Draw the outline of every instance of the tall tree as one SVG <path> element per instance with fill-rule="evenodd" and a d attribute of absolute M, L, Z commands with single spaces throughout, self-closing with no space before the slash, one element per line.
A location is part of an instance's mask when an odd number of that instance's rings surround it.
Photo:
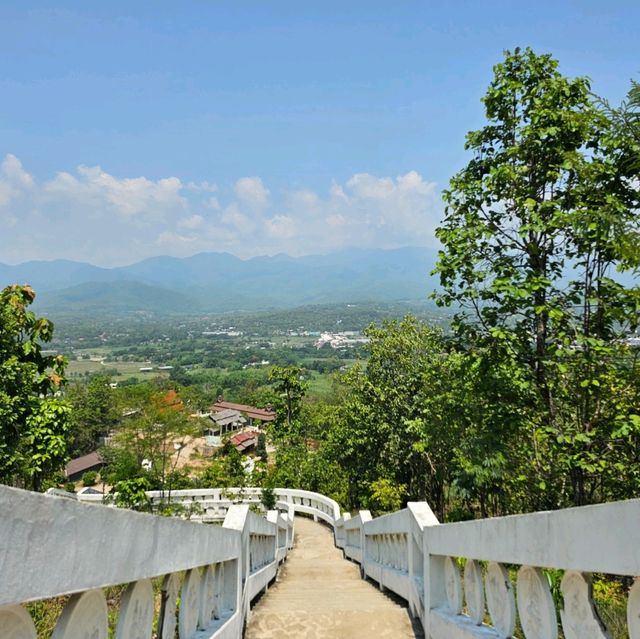
<path fill-rule="evenodd" d="M 79 383 L 71 385 L 67 392 L 67 398 L 73 406 L 71 431 L 70 452 L 72 456 L 83 455 L 96 450 L 101 435 L 107 435 L 115 428 L 119 421 L 119 413 L 114 392 L 110 385 L 111 378 L 105 375 L 96 375 L 90 379 L 87 384 Z"/>
<path fill-rule="evenodd" d="M 302 406 L 302 401 L 305 395 L 309 385 L 303 378 L 303 371 L 301 368 L 292 366 L 287 367 L 273 366 L 269 372 L 269 381 L 272 383 L 278 399 L 278 406 L 276 406 L 277 422 L 280 425 L 286 425 L 286 430 L 290 433 L 293 422 L 299 417 Z"/>
<path fill-rule="evenodd" d="M 43 355 L 41 344 L 52 340 L 53 326 L 51 321 L 37 317 L 27 309 L 36 297 L 31 287 L 14 285 L 0 291 L 0 482 L 40 490 L 43 479 L 62 468 L 67 457 L 67 436 L 69 425 L 69 405 L 57 396 L 64 382 L 65 359 L 61 356 Z"/>
<path fill-rule="evenodd" d="M 616 269 L 634 271 L 640 263 L 640 255 L 632 240 L 638 237 L 638 185 L 632 178 L 625 152 L 629 143 L 594 104 L 586 78 L 569 79 L 559 73 L 557 60 L 518 48 L 494 68 L 494 78 L 483 100 L 489 124 L 467 135 L 466 148 L 474 153 L 468 165 L 452 178 L 450 188 L 445 192 L 446 214 L 436 234 L 443 245 L 436 271 L 440 274 L 442 291 L 437 297 L 439 304 L 458 306 L 454 326 L 468 344 L 503 349 L 515 363 L 528 369 L 540 419 L 530 438 L 537 472 L 543 473 L 543 454 L 555 454 L 563 472 L 570 473 L 573 502 L 594 501 L 601 474 L 594 462 L 621 421 L 632 425 L 630 405 L 612 407 L 630 359 L 618 339 L 638 323 L 638 287 L 625 288 L 612 275 Z M 551 449 L 539 445 L 542 439 Z"/>

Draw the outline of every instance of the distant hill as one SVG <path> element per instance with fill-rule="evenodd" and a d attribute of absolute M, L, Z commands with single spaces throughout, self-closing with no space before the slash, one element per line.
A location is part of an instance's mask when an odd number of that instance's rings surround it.
<path fill-rule="evenodd" d="M 156 287 L 133 281 L 122 282 L 90 282 L 55 291 L 48 291 L 37 295 L 35 307 L 38 311 L 50 314 L 71 316 L 78 315 L 90 315 L 95 316 L 99 314 L 107 316 L 120 315 L 139 312 L 157 315 L 176 315 L 202 312 L 198 299 L 178 291 Z"/>
<path fill-rule="evenodd" d="M 436 250 L 421 248 L 403 248 L 393 250 L 371 249 L 346 250 L 326 255 L 313 255 L 296 258 L 280 255 L 243 260 L 227 253 L 203 253 L 186 258 L 154 257 L 128 266 L 109 269 L 72 261 L 28 262 L 14 266 L 0 264 L 0 286 L 15 282 L 32 284 L 37 293 L 36 310 L 50 314 L 81 315 L 98 313 L 117 315 L 140 312 L 158 315 L 192 314 L 196 313 L 280 309 L 309 304 L 368 301 L 422 300 L 436 286 L 436 280 L 429 275 L 435 264 Z"/>

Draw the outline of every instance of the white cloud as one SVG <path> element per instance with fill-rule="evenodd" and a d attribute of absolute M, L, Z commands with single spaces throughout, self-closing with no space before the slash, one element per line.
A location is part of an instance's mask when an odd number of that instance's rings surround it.
<path fill-rule="evenodd" d="M 237 180 L 234 189 L 236 196 L 242 205 L 245 205 L 256 211 L 262 211 L 268 207 L 270 196 L 270 191 L 264 185 L 261 178 L 256 176 L 252 177 L 243 177 Z"/>
<path fill-rule="evenodd" d="M 24 170 L 22 164 L 18 158 L 11 154 L 7 154 L 0 164 L 0 207 L 5 207 L 14 200 L 18 198 L 33 187 L 34 181 L 32 176 Z"/>
<path fill-rule="evenodd" d="M 144 177 L 118 179 L 102 170 L 99 166 L 93 167 L 79 166 L 76 176 L 64 172 L 58 173 L 54 179 L 44 184 L 43 193 L 53 198 L 63 198 L 90 206 L 103 206 L 125 216 L 144 216 L 156 218 L 165 211 L 185 208 L 186 200 L 179 194 L 184 187 L 177 177 L 164 178 L 157 181 L 152 181 Z"/>
<path fill-rule="evenodd" d="M 331 214 L 325 218 L 326 223 L 331 227 L 335 227 L 344 226 L 347 222 L 344 216 L 339 214 Z"/>
<path fill-rule="evenodd" d="M 277 215 L 272 218 L 267 220 L 265 224 L 268 234 L 274 238 L 283 239 L 289 239 L 297 235 L 296 225 L 294 221 L 290 216 L 284 215 Z"/>
<path fill-rule="evenodd" d="M 256 224 L 251 218 L 250 216 L 242 212 L 242 211 L 237 203 L 232 203 L 225 209 L 221 219 L 223 223 L 235 229 L 241 234 L 248 234 L 255 230 Z"/>
<path fill-rule="evenodd" d="M 353 196 L 358 198 L 378 200 L 385 199 L 391 196 L 396 188 L 392 179 L 388 177 L 382 178 L 378 178 L 365 173 L 360 173 L 355 175 L 347 182 L 347 186 L 351 191 Z"/>
<path fill-rule="evenodd" d="M 199 192 L 218 192 L 218 187 L 216 184 L 205 181 L 197 183 L 192 181 L 187 183 L 185 188 L 190 191 Z"/>
<path fill-rule="evenodd" d="M 201 227 L 205 222 L 204 218 L 200 215 L 194 214 L 194 215 L 178 220 L 177 225 L 180 227 L 190 229 L 195 229 Z"/>
<path fill-rule="evenodd" d="M 173 248 L 177 244 L 183 244 L 187 243 L 190 244 L 196 241 L 197 238 L 189 236 L 182 235 L 177 233 L 168 231 L 164 231 L 157 237 L 156 243 L 160 246 L 169 246 Z"/>
<path fill-rule="evenodd" d="M 174 176 L 152 179 L 143 176 L 117 177 L 100 167 L 79 166 L 75 171 L 61 171 L 48 180 L 37 181 L 14 155 L 7 155 L 0 164 L 0 262 L 18 262 L 30 259 L 70 258 L 106 265 L 129 263 L 160 253 L 182 256 L 201 251 L 228 251 L 244 257 L 260 254 L 285 252 L 296 255 L 323 252 L 349 247 L 377 247 L 390 248 L 406 245 L 435 245 L 433 232 L 442 212 L 442 205 L 434 185 L 414 171 L 394 177 L 358 173 L 343 182 L 333 182 L 323 191 L 304 189 L 283 190 L 276 199 L 260 177 L 242 177 L 234 183 L 219 187 L 212 182 L 188 182 Z"/>
<path fill-rule="evenodd" d="M 214 196 L 212 196 L 207 199 L 205 206 L 213 210 L 220 210 L 221 208 L 218 198 Z"/>

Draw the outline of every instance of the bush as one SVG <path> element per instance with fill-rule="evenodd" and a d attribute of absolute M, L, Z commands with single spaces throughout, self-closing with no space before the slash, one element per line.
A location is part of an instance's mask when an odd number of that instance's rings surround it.
<path fill-rule="evenodd" d="M 69 482 L 64 485 L 64 489 L 66 492 L 75 493 L 75 485 L 73 482 Z"/>
<path fill-rule="evenodd" d="M 271 510 L 275 509 L 276 501 L 276 496 L 273 488 L 267 487 L 263 487 L 261 494 L 261 501 L 263 505 L 266 510 Z"/>
<path fill-rule="evenodd" d="M 402 507 L 402 503 L 407 493 L 405 485 L 398 485 L 386 478 L 382 478 L 370 483 L 370 487 L 371 493 L 368 502 L 369 508 L 377 514 L 397 511 Z"/>
<path fill-rule="evenodd" d="M 258 437 L 256 448 L 256 454 L 260 457 L 261 461 L 266 462 L 268 461 L 268 457 L 266 447 L 266 437 L 262 432 Z"/>
<path fill-rule="evenodd" d="M 94 486 L 97 482 L 98 473 L 94 471 L 86 471 L 82 476 L 82 483 L 84 487 Z"/>

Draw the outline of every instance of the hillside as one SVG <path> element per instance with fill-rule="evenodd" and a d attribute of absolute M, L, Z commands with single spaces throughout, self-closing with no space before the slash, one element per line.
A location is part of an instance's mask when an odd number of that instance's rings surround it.
<path fill-rule="evenodd" d="M 288 308 L 301 305 L 345 302 L 417 300 L 424 299 L 436 284 L 429 274 L 435 264 L 436 252 L 432 249 L 404 248 L 392 250 L 348 250 L 326 255 L 314 255 L 295 258 L 285 255 L 241 259 L 226 253 L 203 253 L 186 258 L 155 257 L 127 266 L 108 269 L 72 261 L 28 262 L 13 266 L 0 264 L 0 284 L 30 283 L 38 293 L 36 310 L 50 314 L 81 315 L 96 313 L 120 315 L 141 312 L 156 315 L 170 315 L 247 310 L 251 311 Z"/>

